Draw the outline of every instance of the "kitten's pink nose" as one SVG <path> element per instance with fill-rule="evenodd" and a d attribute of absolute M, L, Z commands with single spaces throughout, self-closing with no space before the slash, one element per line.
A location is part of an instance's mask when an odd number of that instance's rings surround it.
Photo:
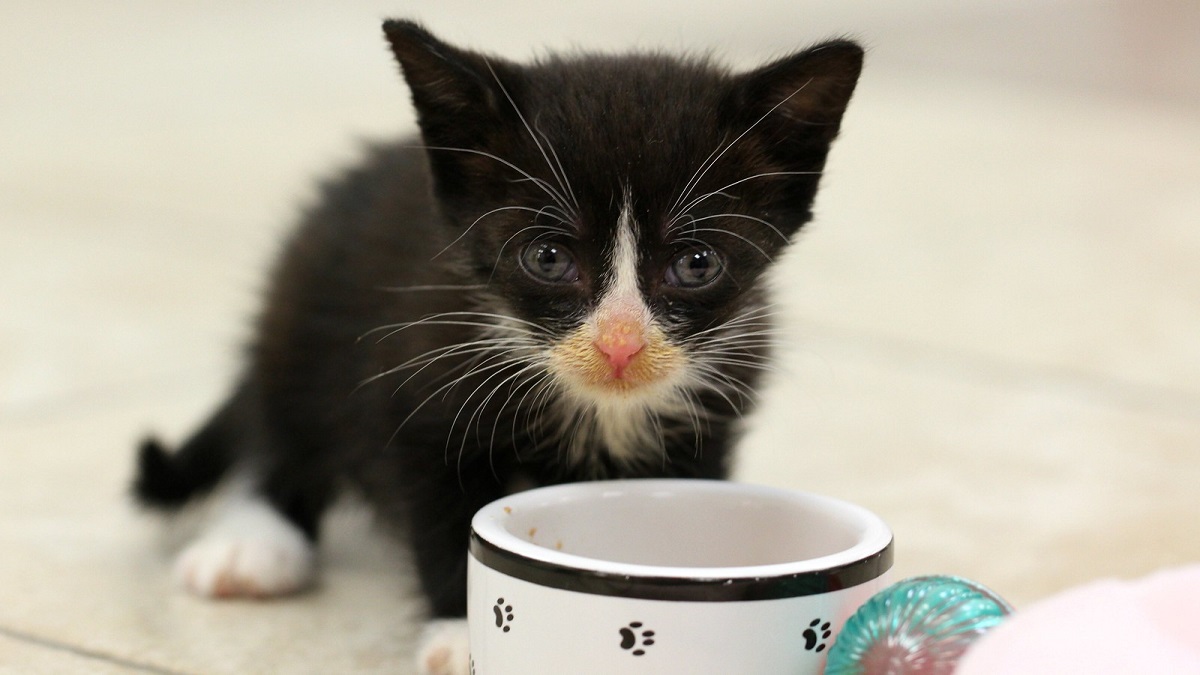
<path fill-rule="evenodd" d="M 596 348 L 603 354 L 614 372 L 614 377 L 620 378 L 624 370 L 632 360 L 645 346 L 641 323 L 635 320 L 623 318 L 616 318 L 602 323 L 600 327 L 600 333 L 595 343 Z"/>

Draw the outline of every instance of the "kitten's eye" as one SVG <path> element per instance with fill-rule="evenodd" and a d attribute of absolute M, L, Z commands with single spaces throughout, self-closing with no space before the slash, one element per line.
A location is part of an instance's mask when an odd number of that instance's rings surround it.
<path fill-rule="evenodd" d="M 572 254 L 565 248 L 558 244 L 546 242 L 539 243 L 535 242 L 527 247 L 522 255 L 522 265 L 530 275 L 539 280 L 552 283 L 570 283 L 578 280 L 579 274 Z"/>
<path fill-rule="evenodd" d="M 720 258 L 716 252 L 708 249 L 692 249 L 687 251 L 674 261 L 667 270 L 666 277 L 667 284 L 685 288 L 696 288 L 709 284 L 721 274 L 724 268 Z"/>

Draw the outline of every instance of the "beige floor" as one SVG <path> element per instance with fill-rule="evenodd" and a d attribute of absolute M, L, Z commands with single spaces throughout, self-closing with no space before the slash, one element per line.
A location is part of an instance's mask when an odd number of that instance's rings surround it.
<path fill-rule="evenodd" d="M 899 573 L 957 573 L 981 580 L 1020 604 L 1098 576 L 1135 574 L 1200 559 L 1200 116 L 1200 5 L 1184 2 L 804 2 L 526 3 L 411 2 L 267 3 L 56 2 L 6 1 L 0 16 L 0 672 L 404 673 L 413 607 L 396 553 L 369 535 L 360 512 L 343 512 L 323 549 L 325 581 L 315 593 L 282 603 L 206 604 L 172 591 L 161 537 L 124 502 L 132 444 L 150 429 L 181 437 L 220 395 L 234 367 L 265 260 L 316 177 L 354 156 L 359 139 L 386 136 L 412 126 L 406 98 L 376 30 L 381 15 L 417 15 L 447 37 L 523 58 L 546 46 L 709 48 L 745 65 L 830 34 L 856 34 L 873 47 L 868 67 L 831 165 L 818 217 L 779 277 L 794 344 L 746 443 L 741 478 L 831 493 L 869 505 L 895 526 Z"/>

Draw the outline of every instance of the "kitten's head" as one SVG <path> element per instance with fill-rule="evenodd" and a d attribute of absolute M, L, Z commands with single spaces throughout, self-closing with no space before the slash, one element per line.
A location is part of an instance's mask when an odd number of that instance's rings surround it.
<path fill-rule="evenodd" d="M 583 408 L 621 410 L 676 406 L 693 391 L 742 390 L 760 364 L 764 342 L 763 274 L 809 217 L 820 174 L 861 68 L 862 50 L 852 42 L 834 41 L 780 59 L 749 73 L 733 74 L 702 59 L 682 59 L 656 54 L 555 56 L 526 66 L 446 45 L 412 22 L 390 21 L 383 27 L 411 90 L 434 177 L 435 191 L 455 241 L 446 254 L 458 256 L 517 326 L 530 327 L 541 367 L 560 392 Z"/>

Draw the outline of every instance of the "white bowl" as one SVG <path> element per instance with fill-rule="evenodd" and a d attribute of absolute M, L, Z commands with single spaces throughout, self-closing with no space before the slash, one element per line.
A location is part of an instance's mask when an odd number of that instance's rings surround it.
<path fill-rule="evenodd" d="M 468 608 L 473 666 L 475 675 L 619 673 L 821 674 L 826 651 L 848 616 L 884 585 L 892 562 L 892 533 L 886 524 L 871 512 L 850 503 L 807 493 L 721 481 L 656 479 L 580 483 L 541 488 L 505 497 L 481 509 L 473 519 L 470 547 Z"/>

